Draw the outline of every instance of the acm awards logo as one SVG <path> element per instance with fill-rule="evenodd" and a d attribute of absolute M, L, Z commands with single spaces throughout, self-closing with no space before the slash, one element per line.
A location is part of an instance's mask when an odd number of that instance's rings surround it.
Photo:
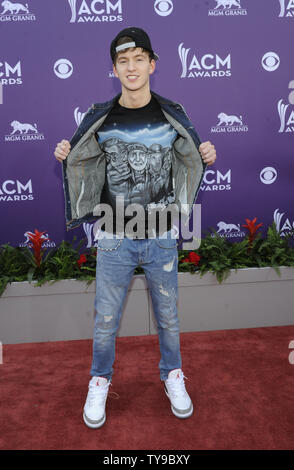
<path fill-rule="evenodd" d="M 83 113 L 79 111 L 79 107 L 77 107 L 76 109 L 75 107 L 74 114 L 74 118 L 78 128 L 79 124 L 80 125 L 83 119 L 86 114 L 86 112 Z"/>
<path fill-rule="evenodd" d="M 241 0 L 214 0 L 215 6 L 213 9 L 208 10 L 208 16 L 243 16 L 247 15 L 247 10 L 241 7 Z"/>
<path fill-rule="evenodd" d="M 280 124 L 279 133 L 285 133 L 294 132 L 294 107 L 293 109 L 294 101 L 294 80 L 290 80 L 288 87 L 291 91 L 288 97 L 288 102 L 284 103 L 282 98 L 279 100 L 277 106 L 280 120 Z"/>
<path fill-rule="evenodd" d="M 231 169 L 230 169 L 224 174 L 218 170 L 206 170 L 203 179 L 200 189 L 202 190 L 200 191 L 226 191 L 231 190 Z"/>
<path fill-rule="evenodd" d="M 283 213 L 279 212 L 279 208 L 274 211 L 273 218 L 274 222 L 276 226 L 276 230 L 279 232 L 281 236 L 285 236 L 287 232 L 288 233 L 294 231 L 294 219 L 291 223 L 289 217 L 284 218 L 285 213 Z"/>
<path fill-rule="evenodd" d="M 24 21 L 35 21 L 36 19 L 34 14 L 30 13 L 28 3 L 12 2 L 8 0 L 5 0 L 0 3 L 3 9 L 0 13 L 0 22 L 7 22 L 11 21 L 15 22 Z"/>
<path fill-rule="evenodd" d="M 243 120 L 242 116 L 230 115 L 227 114 L 223 112 L 221 112 L 218 116 L 219 121 L 217 125 L 212 127 L 211 129 L 211 133 L 231 133 L 248 132 L 248 125 L 243 124 Z"/>
<path fill-rule="evenodd" d="M 294 17 L 294 0 L 279 0 L 280 8 L 279 17 Z"/>
<path fill-rule="evenodd" d="M 83 223 L 83 227 L 85 234 L 87 238 L 87 248 L 89 248 L 93 246 L 97 246 L 97 241 L 95 241 L 94 228 L 95 224 L 87 223 Z"/>
<path fill-rule="evenodd" d="M 122 0 L 68 0 L 69 5 L 71 10 L 71 17 L 70 22 L 73 23 L 100 22 L 108 22 L 123 21 L 122 12 Z"/>
<path fill-rule="evenodd" d="M 18 85 L 22 84 L 21 62 L 19 61 L 14 65 L 9 64 L 7 61 L 1 62 L 0 60 L 0 81 L 2 85 Z"/>
<path fill-rule="evenodd" d="M 185 48 L 184 43 L 180 43 L 178 47 L 178 52 L 180 59 L 182 67 L 182 71 L 181 78 L 204 78 L 231 77 L 231 55 L 229 54 L 225 57 L 221 57 L 217 54 L 207 53 L 201 56 L 194 54 L 191 58 L 190 48 Z"/>
<path fill-rule="evenodd" d="M 0 184 L 0 202 L 13 202 L 32 201 L 34 198 L 33 194 L 32 181 L 30 178 L 27 182 L 22 182 L 18 180 L 7 180 Z"/>
<path fill-rule="evenodd" d="M 79 107 L 76 107 L 74 110 L 74 119 L 77 126 L 78 128 L 81 123 L 83 119 L 87 113 L 88 112 L 83 112 L 79 111 Z M 89 107 L 88 111 L 90 109 Z"/>

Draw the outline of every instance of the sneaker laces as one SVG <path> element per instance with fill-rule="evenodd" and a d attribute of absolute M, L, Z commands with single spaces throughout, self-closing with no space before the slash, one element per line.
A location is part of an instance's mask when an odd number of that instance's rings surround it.
<path fill-rule="evenodd" d="M 173 397 L 176 397 L 185 396 L 187 392 L 186 391 L 184 379 L 188 379 L 184 375 L 182 371 L 178 372 L 176 377 L 171 378 L 167 379 L 166 384 L 167 382 L 168 390 L 169 394 Z"/>
<path fill-rule="evenodd" d="M 89 401 L 89 405 L 92 406 L 95 404 L 102 404 L 106 397 L 108 392 L 109 385 L 111 385 L 111 382 L 109 381 L 105 384 L 101 385 L 97 385 L 97 381 L 99 384 L 99 379 L 95 377 L 95 380 L 91 380 L 88 387 L 89 391 L 88 397 Z"/>
<path fill-rule="evenodd" d="M 97 385 L 98 380 L 99 382 L 99 378 L 95 378 L 95 380 L 90 381 L 89 386 L 89 406 L 92 406 L 98 404 L 102 404 L 105 399 L 107 395 L 107 393 L 110 398 L 117 399 L 121 397 L 116 392 L 110 391 L 109 390 L 109 386 L 112 386 L 111 380 L 102 385 Z"/>

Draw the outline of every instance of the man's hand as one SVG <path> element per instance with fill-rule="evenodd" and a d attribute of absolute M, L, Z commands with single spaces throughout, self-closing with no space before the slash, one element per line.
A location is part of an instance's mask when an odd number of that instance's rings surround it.
<path fill-rule="evenodd" d="M 59 162 L 62 162 L 62 160 L 65 160 L 70 152 L 71 146 L 69 141 L 63 139 L 62 141 L 57 144 L 54 154 L 56 158 Z"/>
<path fill-rule="evenodd" d="M 200 154 L 204 162 L 209 166 L 211 165 L 215 162 L 216 158 L 216 151 L 214 145 L 213 145 L 208 141 L 203 143 L 199 146 L 199 148 Z"/>

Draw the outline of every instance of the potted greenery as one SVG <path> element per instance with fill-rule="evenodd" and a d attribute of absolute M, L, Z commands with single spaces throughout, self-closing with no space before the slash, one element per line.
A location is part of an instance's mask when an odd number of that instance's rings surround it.
<path fill-rule="evenodd" d="M 244 290 L 257 302 L 253 289 L 262 294 L 261 302 L 267 302 L 259 310 L 269 310 L 271 303 L 269 293 L 274 292 L 273 283 L 280 283 L 278 287 L 282 302 L 286 295 L 291 303 L 288 293 L 293 291 L 294 269 L 294 248 L 291 242 L 292 234 L 283 238 L 272 223 L 264 237 L 259 230 L 262 224 L 256 224 L 256 218 L 252 220 L 246 219 L 244 226 L 249 234 L 241 241 L 232 243 L 214 230 L 210 230 L 203 238 L 197 252 L 191 251 L 179 250 L 179 308 L 182 314 L 183 331 L 206 329 L 250 326 L 256 319 L 256 315 L 249 321 L 249 313 L 243 314 L 240 304 Z M 23 312 L 25 304 L 29 313 L 35 309 L 38 315 L 48 310 L 51 321 L 56 314 L 55 324 L 63 318 L 57 315 L 60 309 L 64 312 L 66 308 L 74 310 L 79 301 L 85 301 L 85 305 L 77 305 L 77 309 L 86 311 L 87 319 L 85 332 L 81 335 L 80 324 L 76 333 L 77 338 L 88 337 L 91 333 L 93 316 L 92 311 L 95 289 L 96 248 L 83 248 L 84 241 L 70 243 L 63 241 L 58 247 L 45 251 L 41 246 L 46 240 L 43 232 L 36 231 L 30 235 L 31 247 L 13 247 L 7 244 L 0 247 L 0 309 L 0 331 L 9 332 L 8 317 L 14 317 L 18 308 Z M 146 294 L 147 288 L 141 268 L 137 268 L 135 278 L 130 290 L 127 312 L 132 328 L 125 322 L 125 326 L 121 330 L 121 334 L 149 334 L 155 332 L 150 300 Z M 64 333 L 59 332 L 59 336 L 54 333 L 52 339 L 75 339 L 68 330 L 69 321 L 65 320 Z M 287 308 L 283 315 L 279 306 L 279 320 L 284 324 L 290 321 Z M 30 338 L 33 332 L 25 330 L 34 320 L 23 320 L 24 336 Z M 267 321 L 275 324 L 275 310 L 269 315 L 270 320 L 260 319 L 260 325 Z M 10 342 L 25 341 L 18 331 L 16 339 L 10 338 Z M 60 305 L 54 306 L 53 298 L 55 294 Z M 45 302 L 45 295 L 50 295 L 47 308 Z M 201 318 L 195 316 L 195 309 L 201 312 Z M 18 306 L 12 306 L 12 299 L 17 299 Z M 138 319 L 138 305 L 143 315 Z M 35 340 L 42 340 L 43 336 L 37 335 Z M 71 312 L 64 313 L 69 320 Z M 213 316 L 216 309 L 219 313 L 217 317 Z M 237 295 L 234 306 L 232 299 Z M 240 288 L 241 284 L 245 286 L 242 292 Z M 77 311 L 76 318 L 81 322 Z M 33 303 L 40 302 L 35 308 Z M 232 315 L 232 309 L 238 313 Z M 250 300 L 247 295 L 246 304 Z M 269 290 L 265 292 L 266 284 Z"/>

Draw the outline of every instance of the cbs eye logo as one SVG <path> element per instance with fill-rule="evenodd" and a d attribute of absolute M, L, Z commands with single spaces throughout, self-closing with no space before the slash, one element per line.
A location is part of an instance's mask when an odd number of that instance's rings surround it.
<path fill-rule="evenodd" d="M 269 72 L 274 71 L 279 67 L 280 63 L 280 59 L 278 55 L 274 52 L 267 52 L 262 58 L 261 63 L 264 70 L 269 71 Z"/>
<path fill-rule="evenodd" d="M 65 79 L 71 76 L 73 72 L 73 66 L 71 62 L 69 60 L 65 59 L 60 59 L 56 61 L 54 65 L 54 72 L 58 78 Z"/>
<path fill-rule="evenodd" d="M 267 168 L 263 168 L 260 173 L 260 178 L 261 182 L 268 185 L 274 183 L 277 177 L 277 172 L 275 168 L 271 167 L 265 167 Z"/>
<path fill-rule="evenodd" d="M 173 4 L 172 0 L 156 0 L 154 4 L 154 9 L 156 13 L 160 16 L 167 16 L 171 14 L 173 10 Z"/>

